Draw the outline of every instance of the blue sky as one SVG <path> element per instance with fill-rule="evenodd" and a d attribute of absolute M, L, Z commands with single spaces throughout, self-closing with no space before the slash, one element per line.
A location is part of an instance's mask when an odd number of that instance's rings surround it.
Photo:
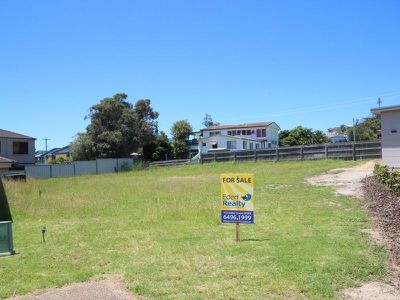
<path fill-rule="evenodd" d="M 285 130 L 300 125 L 323 130 L 336 125 L 352 123 L 352 117 L 361 118 L 368 115 L 370 108 L 375 107 L 377 98 L 381 97 L 384 105 L 400 104 L 400 1 L 339 1 L 173 1 L 14 1 L 1 0 L 0 6 L 0 127 L 36 137 L 38 150 L 44 147 L 43 137 L 50 137 L 49 147 L 62 146 L 70 142 L 75 134 L 84 130 L 88 123 L 84 119 L 89 107 L 103 98 L 121 92 L 127 93 L 131 102 L 145 98 L 151 99 L 153 107 L 160 113 L 159 121 L 160 129 L 168 133 L 173 121 L 187 118 L 196 130 L 200 128 L 204 114 L 208 113 L 223 124 L 275 121 Z"/>

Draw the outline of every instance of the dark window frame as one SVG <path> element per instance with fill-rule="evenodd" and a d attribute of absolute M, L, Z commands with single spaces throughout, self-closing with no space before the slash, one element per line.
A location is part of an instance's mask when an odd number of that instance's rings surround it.
<path fill-rule="evenodd" d="M 29 153 L 29 143 L 27 142 L 23 142 L 13 141 L 13 154 L 16 155 L 28 155 Z"/>

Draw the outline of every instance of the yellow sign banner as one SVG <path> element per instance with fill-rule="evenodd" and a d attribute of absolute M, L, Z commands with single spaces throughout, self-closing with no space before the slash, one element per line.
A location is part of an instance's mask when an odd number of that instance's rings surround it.
<path fill-rule="evenodd" d="M 254 197 L 253 193 L 254 175 L 246 173 L 230 173 L 228 174 L 221 174 L 220 178 L 221 184 L 221 203 L 220 201 L 221 209 L 221 223 L 241 223 L 254 224 Z"/>

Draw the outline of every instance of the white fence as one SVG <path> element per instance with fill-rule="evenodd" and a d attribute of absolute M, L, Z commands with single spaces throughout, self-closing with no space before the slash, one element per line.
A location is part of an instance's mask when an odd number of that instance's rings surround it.
<path fill-rule="evenodd" d="M 97 174 L 110 173 L 122 171 L 125 168 L 132 169 L 134 162 L 133 158 L 119 158 L 115 159 L 111 158 L 109 159 L 98 159 L 91 161 L 76 161 L 71 164 L 61 165 L 54 165 L 50 164 L 42 165 L 37 165 L 25 166 L 25 173 L 26 177 L 45 179 L 48 178 L 53 178 L 70 177 L 88 174 Z"/>

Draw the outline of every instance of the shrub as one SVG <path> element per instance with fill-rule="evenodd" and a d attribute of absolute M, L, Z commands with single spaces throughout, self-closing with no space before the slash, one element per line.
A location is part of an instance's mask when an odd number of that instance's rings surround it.
<path fill-rule="evenodd" d="M 385 187 L 393 191 L 396 195 L 396 196 L 400 196 L 400 172 L 398 171 L 391 170 L 388 166 L 384 165 L 376 164 L 374 168 L 374 177 L 376 178 L 385 185 Z"/>
<path fill-rule="evenodd" d="M 120 171 L 123 172 L 127 172 L 132 170 L 132 166 L 131 166 L 126 162 L 124 162 L 120 167 Z"/>

